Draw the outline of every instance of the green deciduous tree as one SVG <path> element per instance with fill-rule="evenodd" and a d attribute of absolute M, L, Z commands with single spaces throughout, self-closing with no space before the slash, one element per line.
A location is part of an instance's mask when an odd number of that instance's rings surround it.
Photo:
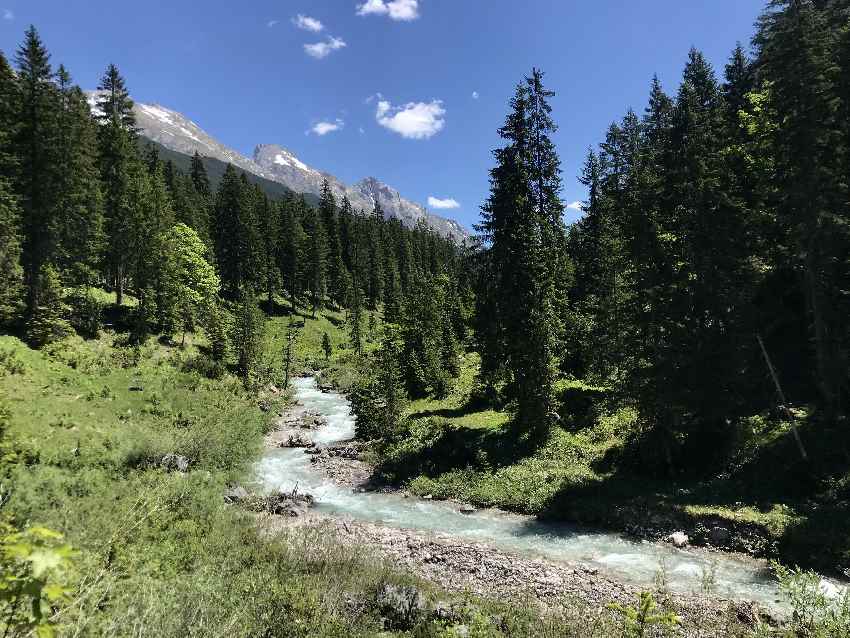
<path fill-rule="evenodd" d="M 163 270 L 165 295 L 168 299 L 168 306 L 175 315 L 167 322 L 182 330 L 181 345 L 185 340 L 185 333 L 203 321 L 204 316 L 216 312 L 217 297 L 220 289 L 220 281 L 215 269 L 205 258 L 207 251 L 206 247 L 195 230 L 181 223 L 167 230 L 161 239 L 164 249 L 164 263 Z"/>

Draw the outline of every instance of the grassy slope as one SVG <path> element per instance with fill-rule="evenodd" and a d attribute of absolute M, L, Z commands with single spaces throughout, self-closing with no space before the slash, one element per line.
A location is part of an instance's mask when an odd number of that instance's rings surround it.
<path fill-rule="evenodd" d="M 847 437 L 833 436 L 812 424 L 803 424 L 802 434 L 816 463 L 802 467 L 787 424 L 754 417 L 749 424 L 752 434 L 742 444 L 743 451 L 722 476 L 703 482 L 650 481 L 620 467 L 628 433 L 636 417 L 629 409 L 601 416 L 579 425 L 570 419 L 541 441 L 530 441 L 512 430 L 508 415 L 490 410 L 481 411 L 467 403 L 478 361 L 475 355 L 466 355 L 459 383 L 451 396 L 441 401 L 429 399 L 412 403 L 408 411 L 412 421 L 409 434 L 383 454 L 381 469 L 392 480 L 407 483 L 414 493 L 466 501 L 481 506 L 495 506 L 520 512 L 621 530 L 641 526 L 670 531 L 685 529 L 698 541 L 707 539 L 713 526 L 721 525 L 737 531 L 732 547 L 780 557 L 786 561 L 834 572 L 850 565 L 850 476 L 846 459 Z"/>
<path fill-rule="evenodd" d="M 275 635 L 368 635 L 375 627 L 375 618 L 350 619 L 342 612 L 340 600 L 330 601 L 330 615 L 324 591 L 361 593 L 383 576 L 383 568 L 364 565 L 360 571 L 349 568 L 358 559 L 336 549 L 316 554 L 317 566 L 304 559 L 297 540 L 263 541 L 255 534 L 252 516 L 223 505 L 221 494 L 227 482 L 243 475 L 247 463 L 258 454 L 266 419 L 253 398 L 232 378 L 214 382 L 180 370 L 182 360 L 193 355 L 151 342 L 143 348 L 136 366 L 133 350 L 112 347 L 113 334 L 94 341 L 71 340 L 42 353 L 30 350 L 14 338 L 0 337 L 0 350 L 23 371 L 0 378 L 0 393 L 6 396 L 12 413 L 10 438 L 27 463 L 15 468 L 8 510 L 18 521 L 60 529 L 78 550 L 76 581 L 81 584 L 75 606 L 64 613 L 64 631 L 94 635 L 256 635 L 275 625 Z M 168 473 L 156 467 L 156 460 L 169 451 L 184 455 L 192 462 L 188 474 Z"/>
<path fill-rule="evenodd" d="M 381 632 L 380 614 L 372 602 L 381 583 L 408 583 L 415 580 L 376 559 L 373 553 L 346 547 L 322 530 L 300 530 L 270 540 L 258 534 L 253 515 L 223 503 L 222 492 L 230 481 L 244 479 L 272 415 L 258 409 L 258 398 L 285 401 L 284 397 L 249 393 L 230 375 L 218 381 L 203 378 L 186 366 L 198 352 L 197 336 L 190 334 L 185 351 L 152 339 L 139 349 L 121 347 L 122 336 L 109 331 L 88 342 L 75 337 L 38 352 L 11 336 L 0 336 L 0 398 L 11 414 L 8 437 L 19 458 L 3 491 L 11 487 L 11 497 L 2 509 L 20 525 L 44 525 L 63 532 L 77 551 L 70 583 L 75 591 L 73 604 L 57 615 L 60 635 L 125 636 L 340 636 L 403 635 L 399 632 Z M 583 620 L 575 605 L 565 607 L 566 616 L 541 617 L 528 609 L 462 597 L 470 605 L 462 617 L 476 636 L 583 636 Z M 316 320 L 306 319 L 297 345 L 298 366 L 306 369 L 318 363 L 322 334 L 326 331 L 337 346 L 346 339 L 337 313 L 327 313 Z M 163 453 L 186 455 L 191 464 L 188 473 L 167 472 L 157 466 Z M 280 316 L 268 322 L 269 347 L 277 345 L 289 318 Z M 453 636 L 443 622 L 427 622 L 417 628 L 419 636 Z M 431 601 L 453 599 L 429 585 L 416 583 Z M 345 371 L 351 354 L 337 347 L 335 369 Z M 501 631 L 486 619 L 492 613 L 506 619 Z M 600 624 L 595 635 L 612 635 L 608 623 Z M 266 357 L 273 360 L 279 350 L 268 350 Z"/>

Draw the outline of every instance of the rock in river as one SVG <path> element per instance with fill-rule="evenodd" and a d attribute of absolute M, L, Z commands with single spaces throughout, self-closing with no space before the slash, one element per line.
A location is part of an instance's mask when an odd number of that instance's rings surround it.
<path fill-rule="evenodd" d="M 688 535 L 681 531 L 677 531 L 669 535 L 666 540 L 671 543 L 678 548 L 683 548 L 688 545 L 690 540 Z"/>

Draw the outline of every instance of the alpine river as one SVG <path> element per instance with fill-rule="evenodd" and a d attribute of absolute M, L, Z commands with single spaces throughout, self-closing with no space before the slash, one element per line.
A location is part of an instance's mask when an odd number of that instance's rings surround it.
<path fill-rule="evenodd" d="M 501 549 L 555 560 L 574 561 L 595 567 L 616 578 L 642 586 L 653 584 L 663 563 L 671 591 L 698 592 L 704 575 L 713 572 L 713 592 L 724 597 L 751 600 L 774 606 L 778 596 L 777 588 L 766 565 L 724 554 L 699 553 L 652 542 L 627 540 L 616 534 L 579 530 L 571 526 L 539 523 L 529 518 L 491 510 L 462 515 L 454 503 L 405 498 L 401 494 L 361 493 L 336 485 L 311 466 L 310 457 L 301 449 L 286 448 L 267 451 L 256 466 L 256 480 L 264 490 L 291 490 L 297 485 L 299 491 L 313 494 L 319 511 L 338 516 L 374 522 L 393 527 L 436 532 L 454 535 L 464 540 L 490 544 Z M 325 417 L 328 423 L 311 434 L 319 447 L 354 438 L 354 420 L 348 400 L 341 394 L 319 391 L 313 377 L 294 379 L 295 397 L 310 411 Z"/>

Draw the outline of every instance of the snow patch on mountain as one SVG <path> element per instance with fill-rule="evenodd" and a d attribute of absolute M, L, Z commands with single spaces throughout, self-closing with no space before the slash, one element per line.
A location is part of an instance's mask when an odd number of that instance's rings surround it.
<path fill-rule="evenodd" d="M 369 177 L 353 185 L 346 185 L 335 177 L 310 167 L 289 150 L 277 145 L 257 145 L 252 160 L 226 146 L 208 134 L 191 120 L 180 113 L 157 104 L 135 103 L 134 112 L 141 135 L 177 152 L 188 155 L 199 154 L 232 164 L 239 169 L 287 186 L 294 192 L 317 195 L 321 193 L 323 182 L 326 178 L 338 202 L 347 196 L 356 211 L 371 212 L 376 201 L 380 204 L 387 218 L 398 218 L 407 228 L 423 223 L 441 235 L 461 241 L 469 237 L 469 232 L 457 222 L 431 213 L 421 205 L 403 198 L 396 190 L 373 177 Z M 87 98 L 93 113 L 97 108 L 97 92 L 89 92 Z"/>
<path fill-rule="evenodd" d="M 286 153 L 278 153 L 273 160 L 275 164 L 286 166 L 293 166 L 306 172 L 317 173 L 316 171 L 305 164 L 292 154 Z"/>

